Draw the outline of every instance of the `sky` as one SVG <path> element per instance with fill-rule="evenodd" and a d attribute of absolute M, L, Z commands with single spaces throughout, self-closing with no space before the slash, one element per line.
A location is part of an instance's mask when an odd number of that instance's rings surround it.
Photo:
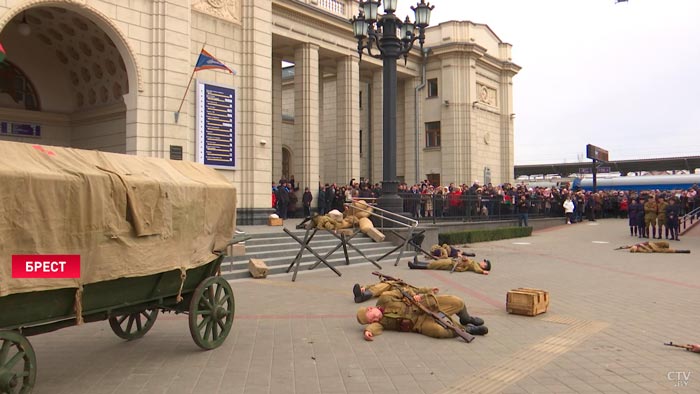
<path fill-rule="evenodd" d="M 428 3 L 435 6 L 431 18 L 431 26 L 450 20 L 467 20 L 488 25 L 501 40 L 512 45 L 512 60 L 523 68 L 514 78 L 513 86 L 515 121 L 515 165 L 586 161 L 585 146 L 590 143 L 609 151 L 609 160 L 617 160 L 700 155 L 700 0 L 632 0 L 615 4 L 615 0 L 433 0 Z M 416 1 L 399 0 L 397 16 L 415 18 L 410 8 Z"/>

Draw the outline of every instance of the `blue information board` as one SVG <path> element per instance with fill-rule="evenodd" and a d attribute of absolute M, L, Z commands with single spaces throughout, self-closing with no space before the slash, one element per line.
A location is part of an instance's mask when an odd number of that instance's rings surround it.
<path fill-rule="evenodd" d="M 236 94 L 235 88 L 205 83 L 197 81 L 197 161 L 206 165 L 227 169 L 236 169 L 236 164 L 235 106 Z"/>

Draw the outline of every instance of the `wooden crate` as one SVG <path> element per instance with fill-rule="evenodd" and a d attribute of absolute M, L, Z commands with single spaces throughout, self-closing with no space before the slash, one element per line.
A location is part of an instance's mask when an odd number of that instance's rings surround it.
<path fill-rule="evenodd" d="M 534 316 L 546 312 L 549 305 L 549 295 L 547 291 L 538 289 L 526 288 L 519 288 L 511 290 L 507 294 L 506 305 L 508 313 L 530 316 Z"/>
<path fill-rule="evenodd" d="M 227 251 L 227 255 L 230 256 L 244 256 L 246 253 L 245 242 L 240 242 L 242 243 L 233 244 L 228 246 Z"/>
<path fill-rule="evenodd" d="M 271 226 L 282 226 L 283 224 L 283 219 L 279 218 L 268 218 L 268 225 Z"/>

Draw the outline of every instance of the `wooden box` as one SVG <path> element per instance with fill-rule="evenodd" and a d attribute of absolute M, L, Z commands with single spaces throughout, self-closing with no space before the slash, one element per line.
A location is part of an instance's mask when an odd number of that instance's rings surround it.
<path fill-rule="evenodd" d="M 244 256 L 246 253 L 245 242 L 240 242 L 242 243 L 233 244 L 228 246 L 227 251 L 227 255 L 230 256 Z"/>
<path fill-rule="evenodd" d="M 248 268 L 250 273 L 253 278 L 264 278 L 267 276 L 269 269 L 264 260 L 260 259 L 251 258 L 248 264 Z"/>
<path fill-rule="evenodd" d="M 268 225 L 271 226 L 282 226 L 283 224 L 283 219 L 279 218 L 268 218 Z"/>
<path fill-rule="evenodd" d="M 549 305 L 549 295 L 547 291 L 538 289 L 526 288 L 519 288 L 511 290 L 507 293 L 506 306 L 508 313 L 530 316 L 534 316 L 546 312 Z"/>

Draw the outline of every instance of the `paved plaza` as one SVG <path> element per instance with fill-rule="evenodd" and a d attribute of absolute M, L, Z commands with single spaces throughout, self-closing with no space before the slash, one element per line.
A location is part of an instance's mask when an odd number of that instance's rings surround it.
<path fill-rule="evenodd" d="M 91 323 L 29 338 L 38 356 L 37 393 L 64 394 L 137 393 L 324 393 L 696 393 L 700 392 L 700 355 L 662 345 L 669 340 L 680 343 L 700 342 L 700 236 L 697 228 L 671 246 L 691 250 L 692 254 L 633 254 L 613 248 L 638 241 L 628 235 L 627 221 L 612 219 L 559 226 L 535 232 L 532 237 L 474 244 L 467 249 L 494 263 L 491 276 L 441 271 L 408 270 L 405 257 L 396 268 L 391 261 L 382 261 L 383 271 L 413 284 L 439 287 L 441 293 L 464 297 L 471 314 L 484 318 L 490 332 L 468 344 L 456 339 L 434 339 L 412 333 L 386 332 L 371 342 L 362 340 L 362 327 L 354 320 L 358 305 L 353 302 L 351 287 L 356 282 L 367 284 L 375 280 L 371 263 L 339 267 L 341 278 L 322 266 L 312 271 L 304 271 L 291 283 L 291 274 L 231 281 L 236 296 L 236 317 L 230 337 L 218 350 L 202 351 L 191 340 L 186 315 L 161 314 L 153 329 L 142 339 L 127 343 L 114 335 L 106 322 Z M 505 310 L 506 291 L 520 286 L 549 290 L 551 301 L 549 312 L 535 317 L 509 315 Z"/>

